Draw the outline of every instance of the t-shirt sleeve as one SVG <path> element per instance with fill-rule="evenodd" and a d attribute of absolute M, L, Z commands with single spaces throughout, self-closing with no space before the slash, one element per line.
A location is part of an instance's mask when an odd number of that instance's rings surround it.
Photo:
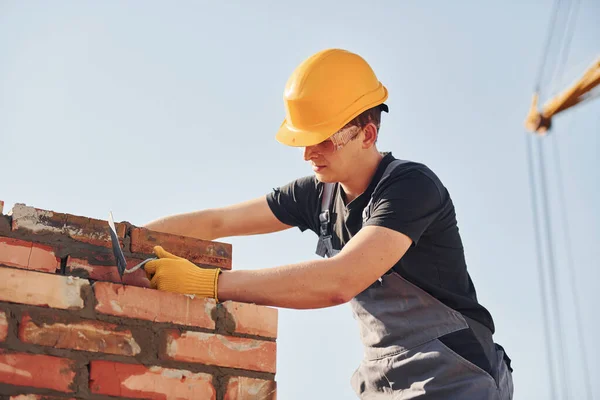
<path fill-rule="evenodd" d="M 283 186 L 273 189 L 273 191 L 267 194 L 267 201 L 270 208 L 274 215 L 282 222 L 288 225 L 297 227 L 302 231 L 309 229 L 315 231 L 318 196 L 318 186 L 316 178 L 312 176 L 307 176 L 293 181 Z"/>
<path fill-rule="evenodd" d="M 381 182 L 381 187 L 374 194 L 372 211 L 363 226 L 381 226 L 395 230 L 406 235 L 416 244 L 426 230 L 439 214 L 443 207 L 442 196 L 437 184 L 432 178 L 420 171 L 413 171 L 399 175 L 390 175 L 385 182 Z"/>

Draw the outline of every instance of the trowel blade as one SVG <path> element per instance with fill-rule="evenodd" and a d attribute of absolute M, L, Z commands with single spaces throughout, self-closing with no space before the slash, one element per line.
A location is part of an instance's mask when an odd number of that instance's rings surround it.
<path fill-rule="evenodd" d="M 126 260 L 120 245 L 113 218 L 112 212 L 109 212 L 108 222 L 110 229 L 109 228 L 112 244 L 112 249 L 116 260 L 118 272 L 122 278 L 126 268 Z"/>

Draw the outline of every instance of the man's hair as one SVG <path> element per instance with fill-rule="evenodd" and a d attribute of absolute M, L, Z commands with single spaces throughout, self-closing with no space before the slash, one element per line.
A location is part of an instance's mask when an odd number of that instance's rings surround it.
<path fill-rule="evenodd" d="M 380 129 L 381 115 L 382 111 L 388 112 L 388 108 L 386 104 L 381 104 L 366 110 L 357 116 L 345 125 L 342 129 L 354 126 L 356 126 L 360 128 L 364 128 L 367 124 L 372 123 L 376 126 L 378 134 Z M 350 140 L 354 140 L 359 136 L 355 136 Z M 375 143 L 377 142 L 378 136 L 376 137 Z"/>
<path fill-rule="evenodd" d="M 358 126 L 359 128 L 363 128 L 369 123 L 373 123 L 379 131 L 380 126 L 382 107 L 380 104 L 363 112 L 357 116 L 345 125 L 344 128 L 352 126 Z"/>

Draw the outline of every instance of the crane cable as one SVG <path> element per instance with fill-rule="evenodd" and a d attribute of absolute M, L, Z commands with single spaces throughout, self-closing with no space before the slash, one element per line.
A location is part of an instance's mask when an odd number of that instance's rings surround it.
<path fill-rule="evenodd" d="M 561 380 L 561 392 L 564 399 L 571 398 L 568 384 L 571 380 L 569 375 L 568 362 L 568 353 L 565 352 L 564 345 L 565 332 L 559 300 L 560 295 L 557 280 L 557 274 L 554 248 L 555 250 L 554 239 L 552 233 L 552 219 L 550 215 L 550 206 L 548 202 L 548 180 L 544 161 L 545 153 L 541 141 L 536 141 L 538 153 L 540 184 L 543 217 L 545 222 L 546 257 L 550 286 L 552 307 L 555 313 L 555 331 L 558 342 L 558 352 L 557 357 Z M 564 28 L 558 35 L 557 42 L 559 46 L 557 56 L 558 60 L 555 65 L 554 70 L 550 78 L 561 82 L 570 51 L 570 46 L 573 35 L 580 0 L 574 0 L 566 5 Z M 565 216 L 565 209 L 561 208 L 561 215 Z M 538 81 L 538 90 L 541 90 L 540 83 Z M 562 182 L 559 182 L 559 189 L 562 188 Z M 553 144 L 556 140 L 551 139 Z M 572 292 L 572 297 L 575 298 Z"/>
<path fill-rule="evenodd" d="M 535 87 L 534 101 L 526 122 L 528 129 L 544 134 L 550 127 L 550 117 L 586 99 L 580 88 L 589 90 L 600 82 L 600 59 L 596 71 L 591 67 L 582 79 L 571 88 L 549 102 L 541 113 L 537 113 L 537 100 L 540 92 L 544 69 L 547 64 L 551 46 L 553 33 L 559 13 L 560 0 L 556 0 L 550 22 L 548 34 L 542 55 Z M 552 229 L 547 198 L 547 180 L 544 167 L 544 152 L 538 139 L 535 146 L 538 156 L 541 198 L 541 210 L 546 230 L 545 235 L 552 307 L 555 315 L 555 331 L 558 341 L 558 362 L 560 370 L 562 398 L 569 398 L 567 385 L 565 381 L 569 381 L 568 372 L 565 368 L 564 344 L 560 310 L 558 302 L 558 291 L 554 259 Z M 575 274 L 573 270 L 571 244 L 568 235 L 568 222 L 559 155 L 555 140 L 553 140 L 556 175 L 558 179 L 559 205 L 566 236 L 567 270 L 570 278 L 570 289 L 575 307 L 575 319 L 578 335 L 579 348 L 584 366 L 584 378 L 586 398 L 591 399 L 591 387 L 587 365 L 588 365 L 579 310 L 579 303 L 574 289 L 575 283 Z M 546 350 L 550 358 L 552 354 L 550 343 L 550 325 L 547 300 L 546 285 L 543 268 L 543 254 L 542 237 L 535 184 L 533 147 L 531 141 L 536 139 L 526 136 L 528 164 L 536 247 L 536 254 L 541 293 L 543 322 L 546 335 Z M 562 36 L 562 44 L 552 78 L 560 82 L 564 74 L 564 68 L 568 59 L 575 23 L 581 0 L 574 0 L 572 9 L 568 4 L 567 18 Z M 552 360 L 548 361 L 548 370 L 550 381 L 551 397 L 555 398 L 556 389 L 554 377 L 555 373 Z M 570 93 L 570 97 L 564 93 Z"/>
<path fill-rule="evenodd" d="M 564 186 L 563 181 L 563 175 L 557 141 L 556 135 L 552 141 L 553 146 L 553 157 L 555 161 L 555 174 L 557 178 L 558 190 L 558 206 L 561 211 L 561 223 L 563 226 L 565 251 L 566 257 L 566 271 L 569 278 L 569 290 L 573 300 L 575 321 L 579 354 L 582 363 L 583 377 L 585 393 L 585 399 L 592 400 L 592 394 L 591 381 L 589 373 L 589 364 L 587 355 L 583 328 L 581 320 L 580 303 L 575 288 L 577 285 L 576 272 L 573 263 L 572 243 L 570 239 L 570 226 L 567 212 Z"/>
<path fill-rule="evenodd" d="M 527 160 L 531 203 L 534 233 L 536 264 L 538 275 L 540 291 L 542 312 L 542 317 L 545 340 L 546 354 L 548 358 L 546 364 L 549 381 L 550 400 L 556 399 L 556 383 L 555 378 L 554 363 L 552 359 L 552 350 L 550 334 L 550 324 L 548 298 L 545 276 L 543 268 L 542 242 L 538 209 L 538 202 L 536 190 L 533 159 L 533 153 L 534 149 L 530 135 L 525 136 L 527 155 Z M 553 28 L 555 27 L 559 9 L 558 5 L 560 0 L 555 0 L 552 12 L 545 44 L 538 70 L 536 82 L 534 88 L 535 93 L 539 92 L 544 69 L 549 55 Z"/>
<path fill-rule="evenodd" d="M 592 395 L 591 382 L 589 372 L 587 354 L 585 350 L 585 341 L 581 319 L 579 300 L 576 291 L 576 273 L 573 263 L 572 243 L 569 236 L 570 227 L 566 203 L 562 169 L 561 165 L 560 154 L 558 147 L 558 136 L 554 134 L 551 140 L 555 170 L 554 175 L 557 181 L 558 205 L 560 217 L 560 222 L 563 226 L 566 261 L 566 271 L 569 278 L 569 291 L 573 302 L 574 310 L 574 316 L 578 341 L 579 354 L 583 367 L 583 376 L 585 395 L 585 399 L 592 399 Z M 581 0 L 573 0 L 573 6 L 569 14 L 565 29 L 565 34 L 558 64 L 556 66 L 553 81 L 557 81 L 560 85 L 564 77 L 565 68 L 569 58 L 572 40 L 574 35 L 577 18 Z M 565 131 L 570 131 L 572 127 L 572 123 L 573 119 L 571 117 L 569 128 Z"/>
<path fill-rule="evenodd" d="M 547 181 L 544 166 L 544 154 L 539 139 L 532 145 L 533 138 L 527 137 L 527 150 L 530 186 L 534 223 L 537 265 L 540 282 L 540 290 L 542 301 L 542 313 L 546 343 L 546 349 L 548 360 L 547 364 L 550 384 L 550 396 L 553 400 L 557 394 L 557 386 L 560 386 L 561 398 L 568 398 L 568 390 L 566 385 L 567 375 L 565 363 L 564 343 L 560 309 L 558 303 L 558 292 L 553 250 L 553 240 L 551 230 L 551 224 L 547 199 Z M 560 0 L 555 0 L 546 40 L 535 85 L 534 105 L 537 112 L 537 100 L 540 92 L 545 70 L 552 45 L 552 40 L 556 29 L 560 8 Z M 555 379 L 554 363 L 551 343 L 551 324 L 549 316 L 550 307 L 554 316 L 554 332 L 557 337 L 557 353 L 559 373 L 559 379 Z M 537 169 L 540 177 L 538 184 L 541 195 L 539 200 L 536 194 L 536 182 L 534 170 L 534 150 L 537 154 L 538 165 Z M 546 286 L 543 258 L 544 251 L 543 240 L 545 239 L 545 244 L 549 286 Z M 542 237 L 541 220 L 543 220 L 545 231 L 545 238 Z M 549 296 L 546 290 L 550 292 Z"/>
<path fill-rule="evenodd" d="M 548 371 L 550 394 L 550 400 L 555 399 L 556 387 L 554 364 L 551 358 L 552 353 L 552 347 L 550 341 L 550 327 L 546 285 L 543 267 L 543 262 L 541 245 L 542 239 L 541 240 L 540 224 L 537 209 L 537 197 L 535 187 L 535 179 L 534 174 L 532 137 L 525 136 L 527 152 L 527 156 L 530 193 L 533 221 L 536 261 L 540 290 L 543 326 L 544 332 L 547 358 L 549 358 L 546 363 Z"/>
<path fill-rule="evenodd" d="M 550 400 L 556 399 L 556 383 L 555 378 L 554 363 L 551 358 L 552 354 L 552 350 L 550 334 L 550 324 L 548 298 L 545 276 L 543 268 L 542 242 L 538 209 L 538 203 L 537 194 L 535 188 L 535 180 L 533 158 L 533 153 L 534 149 L 530 135 L 526 135 L 525 138 L 527 154 L 527 160 L 531 203 L 533 222 L 535 247 L 536 263 L 538 274 L 541 300 L 542 318 L 545 340 L 546 354 L 548 358 L 546 364 L 549 381 Z M 552 36 L 552 31 L 555 27 L 559 9 L 559 0 L 555 0 L 549 24 L 546 40 L 539 65 L 536 81 L 534 88 L 534 93 L 539 93 L 544 70 L 549 55 Z"/>

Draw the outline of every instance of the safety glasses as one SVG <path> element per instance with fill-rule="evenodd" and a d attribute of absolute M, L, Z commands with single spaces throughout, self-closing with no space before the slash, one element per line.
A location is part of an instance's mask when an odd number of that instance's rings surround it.
<path fill-rule="evenodd" d="M 358 136 L 362 129 L 357 126 L 350 126 L 341 129 L 335 133 L 328 139 L 320 143 L 313 146 L 314 150 L 324 155 L 331 154 L 339 150 L 345 146 L 349 142 Z"/>

